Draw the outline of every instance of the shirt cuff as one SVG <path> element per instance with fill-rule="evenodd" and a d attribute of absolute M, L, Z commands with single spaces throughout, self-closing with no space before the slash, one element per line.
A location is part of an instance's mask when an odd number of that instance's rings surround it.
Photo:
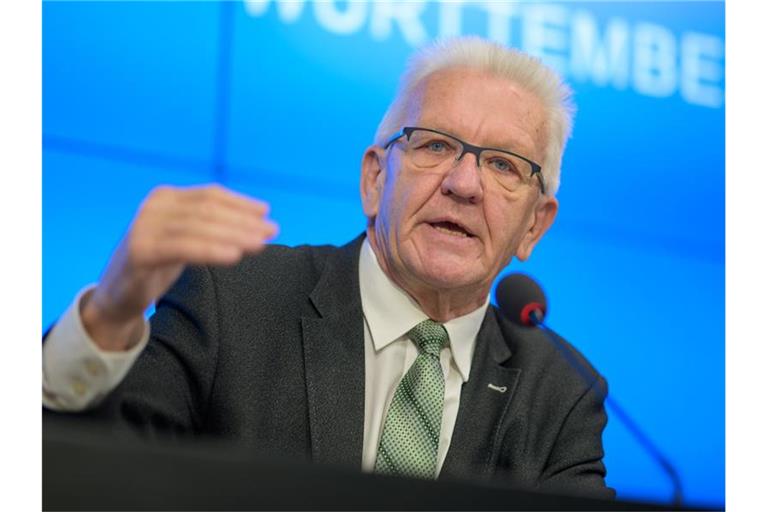
<path fill-rule="evenodd" d="M 80 291 L 71 305 L 50 331 L 43 344 L 43 385 L 42 402 L 45 407 L 60 411 L 80 411 L 96 405 L 121 382 L 148 342 L 150 333 L 149 323 L 145 318 L 141 340 L 127 351 L 105 351 L 100 349 L 90 337 L 83 326 L 80 311 L 80 303 L 83 297 L 96 286 L 91 284 Z"/>

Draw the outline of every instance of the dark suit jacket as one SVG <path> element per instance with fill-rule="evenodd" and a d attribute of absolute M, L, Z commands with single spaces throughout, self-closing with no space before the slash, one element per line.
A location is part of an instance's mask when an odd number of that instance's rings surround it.
<path fill-rule="evenodd" d="M 152 435 L 158 432 L 232 437 L 255 447 L 266 447 L 286 455 L 359 468 L 362 460 L 364 413 L 364 327 L 358 277 L 360 238 L 345 246 L 271 247 L 231 268 L 190 267 L 158 304 L 152 322 L 152 339 L 124 381 L 94 413 Z M 607 420 L 602 406 L 607 385 L 589 365 L 590 381 L 584 380 L 538 330 L 516 327 L 490 306 L 479 333 L 469 381 L 463 385 L 455 431 L 439 478 L 464 477 L 500 478 L 515 484 L 612 498 L 614 492 L 605 486 L 601 434 Z M 488 383 L 508 388 L 504 394 L 489 388 Z M 570 347 L 583 364 L 589 364 Z"/>

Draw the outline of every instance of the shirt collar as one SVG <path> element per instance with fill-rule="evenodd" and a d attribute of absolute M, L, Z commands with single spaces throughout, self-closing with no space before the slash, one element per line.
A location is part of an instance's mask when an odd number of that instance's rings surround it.
<path fill-rule="evenodd" d="M 428 317 L 408 294 L 391 281 L 381 268 L 367 238 L 363 243 L 360 254 L 359 273 L 362 307 L 371 335 L 375 350 L 378 351 L 403 336 L 414 327 Z M 467 314 L 443 323 L 449 335 L 451 353 L 464 382 L 468 381 L 476 339 L 491 298 L 487 297 L 485 303 L 479 308 Z"/>

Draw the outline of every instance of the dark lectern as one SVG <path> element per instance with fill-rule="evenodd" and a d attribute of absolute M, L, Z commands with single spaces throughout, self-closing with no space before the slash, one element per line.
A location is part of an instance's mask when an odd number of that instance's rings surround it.
<path fill-rule="evenodd" d="M 149 443 L 130 440 L 72 421 L 56 421 L 49 417 L 44 423 L 43 452 L 43 510 L 50 510 L 670 510 L 672 507 L 632 502 L 604 501 L 577 497 L 553 496 L 487 484 L 453 481 L 426 481 L 367 474 L 346 469 L 280 460 L 276 455 L 256 457 L 232 445 L 212 441 L 188 443 Z"/>

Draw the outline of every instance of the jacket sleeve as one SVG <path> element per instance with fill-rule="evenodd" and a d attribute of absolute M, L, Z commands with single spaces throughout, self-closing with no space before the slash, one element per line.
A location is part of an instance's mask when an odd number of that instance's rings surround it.
<path fill-rule="evenodd" d="M 604 455 L 602 443 L 602 434 L 607 422 L 604 403 L 607 392 L 607 383 L 602 377 L 598 377 L 575 402 L 565 417 L 551 450 L 537 486 L 544 491 L 562 494 L 579 495 L 608 499 L 615 499 L 615 491 L 605 484 L 606 469 L 602 460 Z"/>
<path fill-rule="evenodd" d="M 175 436 L 197 433 L 202 429 L 209 395 L 215 375 L 220 331 L 216 289 L 211 272 L 205 267 L 188 267 L 169 291 L 157 303 L 155 313 L 150 320 L 151 328 L 150 340 L 120 384 L 95 407 L 77 415 L 77 420 L 87 421 L 108 422 L 113 430 L 128 431 L 146 436 L 163 435 Z M 47 410 L 46 415 L 58 414 Z"/>

